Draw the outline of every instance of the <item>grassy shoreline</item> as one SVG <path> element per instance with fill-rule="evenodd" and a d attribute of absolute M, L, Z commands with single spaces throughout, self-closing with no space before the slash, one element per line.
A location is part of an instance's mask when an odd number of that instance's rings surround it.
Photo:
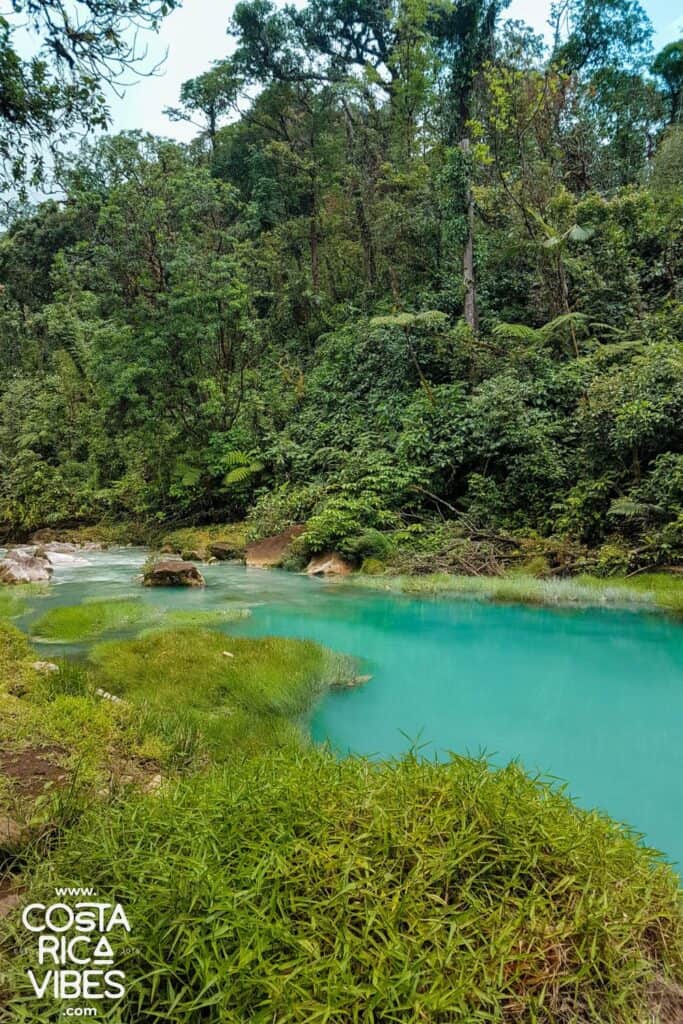
<path fill-rule="evenodd" d="M 353 584 L 374 590 L 383 590 L 415 596 L 434 596 L 472 599 L 504 603 L 515 603 L 554 607 L 609 607 L 668 613 L 676 617 L 683 617 L 683 577 L 660 573 L 643 574 L 638 576 L 601 578 L 585 575 L 562 579 L 541 579 L 528 575 L 488 576 L 465 576 L 443 573 L 412 575 L 386 573 L 381 575 L 355 574 L 351 579 Z"/>

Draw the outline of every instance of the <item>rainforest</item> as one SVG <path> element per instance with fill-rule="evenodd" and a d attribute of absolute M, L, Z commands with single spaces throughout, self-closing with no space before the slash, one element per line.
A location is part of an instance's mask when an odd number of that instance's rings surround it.
<path fill-rule="evenodd" d="M 182 85 L 163 133 L 111 129 L 110 92 L 149 72 L 137 42 L 179 14 L 179 0 L 12 0 L 0 26 L 0 1022 L 56 1021 L 77 1004 L 31 992 L 26 973 L 38 968 L 20 921 L 26 902 L 49 904 L 56 887 L 86 887 L 128 915 L 132 934 L 112 941 L 124 995 L 97 1005 L 98 1018 L 116 1024 L 316 1024 L 675 1024 L 683 1019 L 683 917 L 680 904 L 683 628 L 683 39 L 656 46 L 648 11 L 638 0 L 562 0 L 548 5 L 549 31 L 539 34 L 498 0 L 244 0 L 225 7 L 225 56 Z"/>

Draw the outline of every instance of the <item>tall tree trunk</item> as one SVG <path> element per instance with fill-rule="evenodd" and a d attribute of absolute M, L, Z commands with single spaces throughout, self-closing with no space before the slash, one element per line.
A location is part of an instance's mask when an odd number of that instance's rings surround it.
<path fill-rule="evenodd" d="M 315 294 L 319 291 L 320 275 L 318 219 L 317 196 L 317 185 L 315 176 L 313 175 L 311 185 L 311 210 L 309 222 L 309 239 L 310 249 L 312 289 Z"/>
<path fill-rule="evenodd" d="M 476 280 L 474 262 L 474 199 L 470 184 L 468 179 L 466 197 L 466 211 L 467 233 L 463 259 L 463 279 L 465 288 L 464 315 L 465 320 L 474 333 L 478 333 L 479 326 L 476 293 Z M 463 154 L 468 154 L 470 149 L 470 141 L 467 137 L 459 143 Z"/>

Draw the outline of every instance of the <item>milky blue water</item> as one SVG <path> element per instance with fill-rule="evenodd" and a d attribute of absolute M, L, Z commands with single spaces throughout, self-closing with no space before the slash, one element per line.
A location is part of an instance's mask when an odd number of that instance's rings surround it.
<path fill-rule="evenodd" d="M 399 754 L 417 742 L 428 756 L 444 757 L 448 751 L 489 755 L 496 764 L 518 758 L 528 770 L 566 780 L 570 794 L 584 807 L 596 807 L 643 832 L 648 843 L 662 850 L 672 861 L 683 861 L 683 626 L 656 614 L 597 609 L 561 610 L 495 605 L 468 600 L 420 599 L 363 590 L 353 584 L 222 564 L 203 568 L 207 582 L 205 590 L 144 590 L 133 578 L 146 553 L 125 549 L 89 555 L 91 566 L 57 569 L 48 597 L 35 602 L 41 612 L 54 603 L 69 604 L 96 597 L 139 595 L 152 604 L 195 609 L 248 605 L 253 615 L 244 625 L 224 627 L 244 635 L 276 635 L 310 638 L 362 659 L 361 671 L 373 677 L 363 688 L 328 694 L 316 711 L 310 726 L 315 741 L 329 741 L 341 755 L 350 751 L 382 757 Z"/>

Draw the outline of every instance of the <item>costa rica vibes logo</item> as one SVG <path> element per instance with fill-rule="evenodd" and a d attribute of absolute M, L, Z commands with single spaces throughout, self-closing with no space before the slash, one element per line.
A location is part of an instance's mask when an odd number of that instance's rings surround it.
<path fill-rule="evenodd" d="M 22 925 L 35 940 L 34 964 L 25 971 L 36 998 L 101 1004 L 106 1000 L 120 1000 L 126 993 L 125 972 L 116 967 L 114 946 L 117 940 L 130 934 L 130 924 L 122 903 L 94 900 L 88 890 L 67 890 L 68 895 L 86 892 L 90 898 L 66 902 L 63 889 L 55 892 L 61 898 L 52 903 L 32 902 L 25 906 L 22 913 Z M 97 1016 L 96 1007 L 65 1009 L 65 1016 Z"/>

